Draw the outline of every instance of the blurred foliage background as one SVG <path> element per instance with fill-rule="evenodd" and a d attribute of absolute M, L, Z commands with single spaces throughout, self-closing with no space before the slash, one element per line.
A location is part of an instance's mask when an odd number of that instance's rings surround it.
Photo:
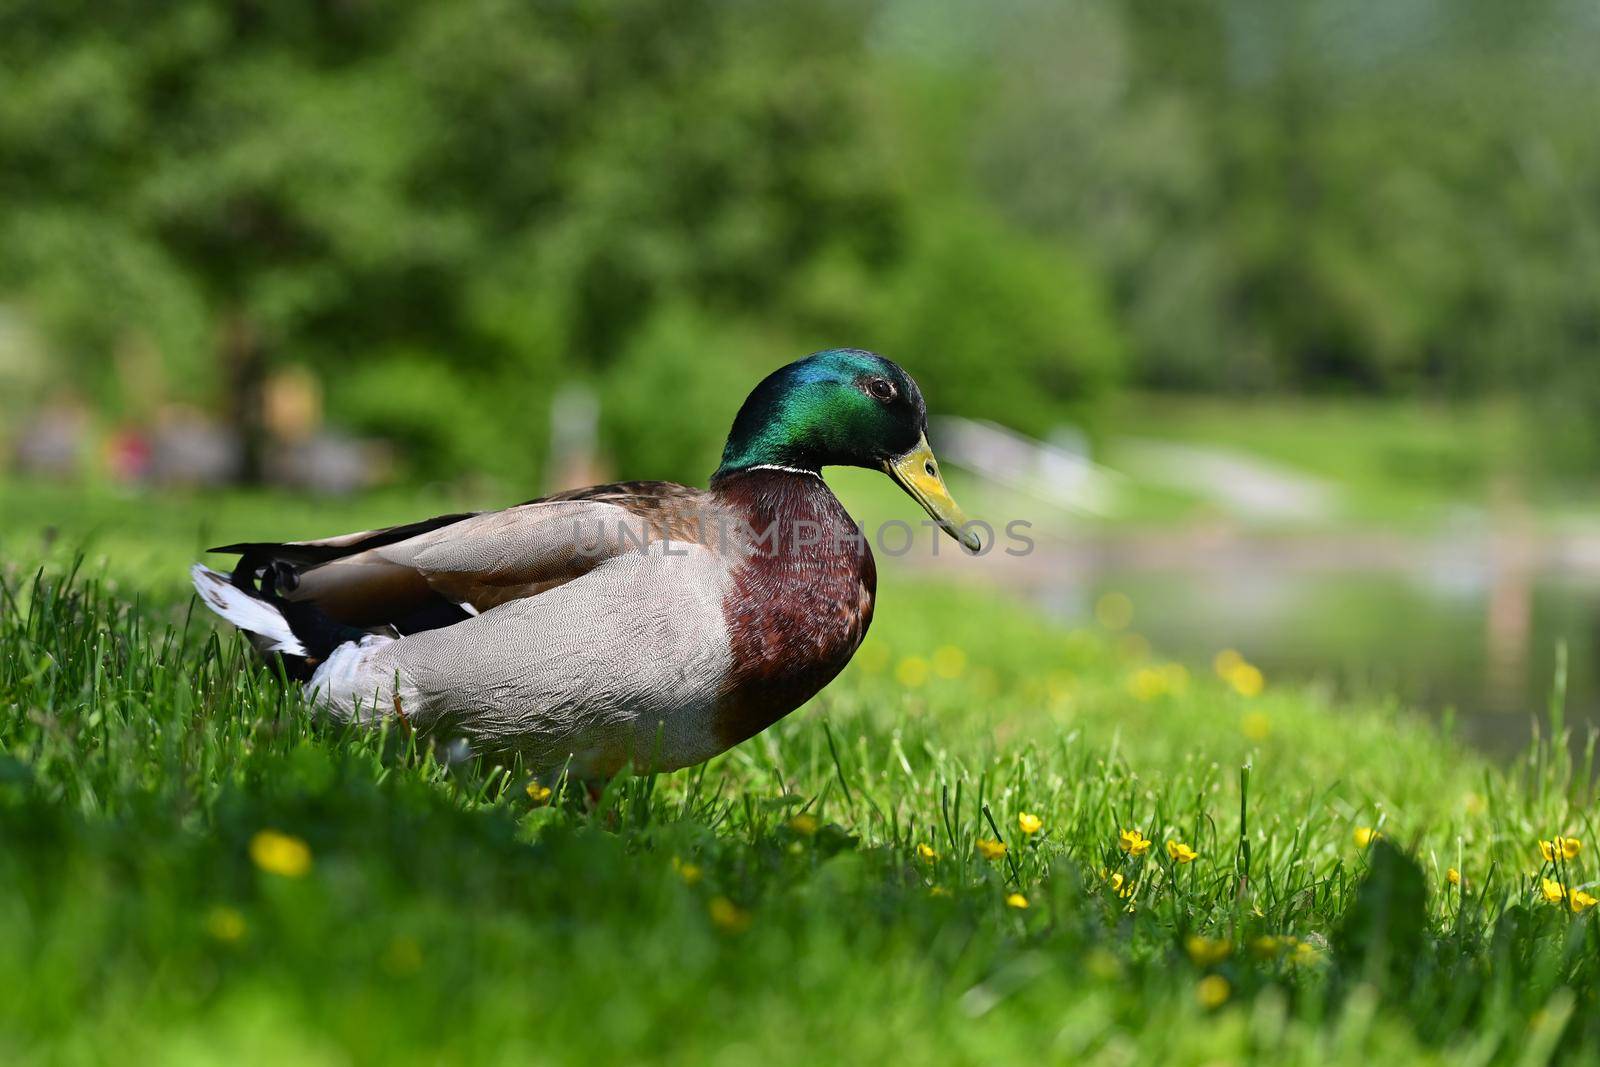
<path fill-rule="evenodd" d="M 258 475 L 277 380 L 307 381 L 328 424 L 390 443 L 402 477 L 444 480 L 471 470 L 523 488 L 549 480 L 553 398 L 577 381 L 598 401 L 598 451 L 617 473 L 703 479 L 744 391 L 775 364 L 841 343 L 876 348 L 907 364 L 939 410 L 996 420 L 1038 437 L 1067 422 L 1095 431 L 1116 391 L 1385 396 L 1453 402 L 1508 401 L 1534 431 L 1526 459 L 1551 478 L 1583 472 L 1600 456 L 1600 141 L 1594 135 L 1600 12 L 1579 0 L 1135 0 L 974 4 L 943 0 L 594 0 L 419 2 L 404 0 L 184 0 L 154 7 L 125 0 L 5 0 L 0 20 L 0 412 L 13 437 L 43 405 L 76 404 L 99 427 L 148 423 L 178 404 L 246 434 L 245 477 Z"/>

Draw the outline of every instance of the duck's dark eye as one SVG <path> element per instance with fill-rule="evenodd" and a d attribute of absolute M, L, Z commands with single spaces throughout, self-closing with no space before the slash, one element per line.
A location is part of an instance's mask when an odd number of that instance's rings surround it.
<path fill-rule="evenodd" d="M 892 401 L 895 396 L 895 387 L 890 381 L 880 378 L 872 378 L 867 383 L 867 389 L 874 398 L 884 402 Z"/>

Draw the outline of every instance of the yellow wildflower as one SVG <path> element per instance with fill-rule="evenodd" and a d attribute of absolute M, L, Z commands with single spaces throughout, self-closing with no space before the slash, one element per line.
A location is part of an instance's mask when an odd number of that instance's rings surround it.
<path fill-rule="evenodd" d="M 1286 939 L 1275 935 L 1261 935 L 1252 940 L 1249 947 L 1250 953 L 1257 960 L 1268 960 L 1277 957 L 1286 946 Z"/>
<path fill-rule="evenodd" d="M 692 886 L 700 880 L 702 872 L 698 865 L 685 862 L 674 855 L 671 862 L 672 868 L 686 884 Z"/>
<path fill-rule="evenodd" d="M 1185 942 L 1185 948 L 1192 962 L 1199 967 L 1207 967 L 1214 966 L 1228 959 L 1232 952 L 1232 941 L 1225 939 L 1215 939 L 1199 935 L 1190 935 Z"/>
<path fill-rule="evenodd" d="M 1029 906 L 1029 901 L 1022 893 L 1011 893 L 1005 899 L 1005 904 L 1009 907 L 1021 910 L 1026 910 Z"/>
<path fill-rule="evenodd" d="M 1357 846 L 1364 849 L 1383 836 L 1381 832 L 1371 827 L 1359 826 L 1353 831 L 1353 837 Z"/>
<path fill-rule="evenodd" d="M 1136 699 L 1142 702 L 1154 701 L 1168 693 L 1168 681 L 1166 675 L 1158 668 L 1144 667 L 1133 673 L 1128 680 L 1128 692 Z"/>
<path fill-rule="evenodd" d="M 1600 902 L 1600 900 L 1582 889 L 1571 889 L 1557 881 L 1546 878 L 1541 878 L 1541 892 L 1546 901 L 1556 904 L 1566 902 L 1574 913 L 1580 913 Z"/>
<path fill-rule="evenodd" d="M 1198 853 L 1185 843 L 1174 839 L 1169 839 L 1166 843 L 1166 847 L 1169 857 L 1175 862 L 1181 864 L 1187 864 L 1198 858 Z"/>
<path fill-rule="evenodd" d="M 1243 697 L 1257 697 L 1264 689 L 1265 683 L 1264 676 L 1260 669 L 1250 664 L 1246 663 L 1241 665 L 1231 672 L 1227 680 L 1234 690 Z"/>
<path fill-rule="evenodd" d="M 1119 848 L 1133 856 L 1143 856 L 1151 848 L 1151 841 L 1143 836 L 1139 829 L 1123 829 L 1119 834 Z"/>
<path fill-rule="evenodd" d="M 529 782 L 526 788 L 526 793 L 535 805 L 542 805 L 550 800 L 552 793 L 552 789 L 536 780 Z"/>
<path fill-rule="evenodd" d="M 1231 987 L 1227 980 L 1219 975 L 1210 975 L 1201 979 L 1196 988 L 1196 998 L 1201 1007 L 1207 1010 L 1214 1010 L 1224 1004 L 1231 994 Z"/>
<path fill-rule="evenodd" d="M 922 686 L 926 683 L 929 673 L 928 663 L 924 658 L 917 656 L 909 656 L 902 659 L 896 667 L 895 676 L 900 685 L 907 688 L 917 688 Z"/>
<path fill-rule="evenodd" d="M 1111 872 L 1103 868 L 1100 873 L 1102 878 L 1106 880 L 1116 895 L 1124 900 L 1133 896 L 1137 889 L 1136 883 L 1127 880 L 1121 872 Z"/>
<path fill-rule="evenodd" d="M 1447 870 L 1446 877 L 1449 884 L 1456 886 L 1464 886 L 1464 880 L 1458 869 L 1452 867 Z"/>
<path fill-rule="evenodd" d="M 803 836 L 813 836 L 819 828 L 818 818 L 808 813 L 799 813 L 792 817 L 788 823 L 789 828 L 794 832 Z"/>
<path fill-rule="evenodd" d="M 940 897 L 947 898 L 953 895 L 947 887 L 935 885 L 929 888 L 929 895 L 935 897 Z"/>
<path fill-rule="evenodd" d="M 1007 846 L 1002 842 L 992 839 L 978 839 L 976 843 L 976 849 L 983 858 L 992 861 L 996 861 L 1002 858 L 1007 853 Z"/>
<path fill-rule="evenodd" d="M 1043 823 L 1040 817 L 1031 813 L 1023 812 L 1018 815 L 1018 828 L 1025 834 L 1030 835 L 1037 833 L 1042 829 Z"/>
<path fill-rule="evenodd" d="M 1581 850 L 1581 840 L 1576 838 L 1558 836 L 1551 840 L 1540 840 L 1539 845 L 1540 852 L 1545 862 L 1555 862 L 1559 859 L 1571 860 L 1576 858 Z"/>
<path fill-rule="evenodd" d="M 205 918 L 205 930 L 213 939 L 231 944 L 240 940 L 248 933 L 248 925 L 244 917 L 237 909 L 222 904 L 210 909 Z"/>
<path fill-rule="evenodd" d="M 249 854 L 258 868 L 269 873 L 290 878 L 297 878 L 306 874 L 311 867 L 312 855 L 308 845 L 299 838 L 269 828 L 254 834 L 249 846 Z"/>
<path fill-rule="evenodd" d="M 932 656 L 932 670 L 938 676 L 945 679 L 958 678 L 965 670 L 967 659 L 965 652 L 961 648 L 951 645 L 942 645 L 935 650 Z"/>
<path fill-rule="evenodd" d="M 747 929 L 751 921 L 750 913 L 725 897 L 717 896 L 710 901 L 708 907 L 710 917 L 714 925 L 728 933 L 739 933 Z"/>
<path fill-rule="evenodd" d="M 1292 938 L 1293 942 L 1293 952 L 1290 958 L 1292 964 L 1299 966 L 1310 966 L 1321 960 L 1321 953 L 1315 946 L 1307 942 Z"/>
<path fill-rule="evenodd" d="M 919 858 L 931 862 L 938 859 L 938 853 L 931 846 L 926 843 L 919 843 L 916 847 L 916 851 Z"/>

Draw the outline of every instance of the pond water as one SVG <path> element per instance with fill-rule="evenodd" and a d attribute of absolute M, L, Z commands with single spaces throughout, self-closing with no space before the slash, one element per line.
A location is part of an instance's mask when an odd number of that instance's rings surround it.
<path fill-rule="evenodd" d="M 1055 616 L 1077 624 L 1093 622 L 1096 601 L 1110 592 L 1127 595 L 1133 604 L 1132 629 L 1146 637 L 1158 653 L 1206 671 L 1217 650 L 1235 647 L 1273 679 L 1317 682 L 1339 696 L 1399 701 L 1438 714 L 1452 713 L 1464 738 L 1484 749 L 1508 757 L 1527 744 L 1534 716 L 1546 716 L 1554 687 L 1559 647 L 1566 645 L 1568 665 L 1566 719 L 1579 733 L 1600 723 L 1600 575 L 1538 545 L 1507 552 L 1485 543 L 1387 543 L 1361 546 L 1271 542 L 1189 547 L 1179 544 L 1130 546 L 1120 543 L 1086 544 L 1043 569 L 1047 580 L 1030 582 L 1033 597 Z"/>

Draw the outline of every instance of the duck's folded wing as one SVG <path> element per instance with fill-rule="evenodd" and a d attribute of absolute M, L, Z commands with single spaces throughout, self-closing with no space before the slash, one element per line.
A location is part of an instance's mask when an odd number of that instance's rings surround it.
<path fill-rule="evenodd" d="M 656 524 L 623 501 L 588 498 L 537 501 L 495 512 L 448 516 L 409 525 L 313 541 L 241 544 L 215 550 L 241 553 L 233 582 L 295 602 L 308 602 L 339 623 L 370 629 L 391 627 L 405 633 L 445 626 L 508 601 L 528 597 L 583 576 L 600 563 L 639 543 L 646 527 Z"/>

